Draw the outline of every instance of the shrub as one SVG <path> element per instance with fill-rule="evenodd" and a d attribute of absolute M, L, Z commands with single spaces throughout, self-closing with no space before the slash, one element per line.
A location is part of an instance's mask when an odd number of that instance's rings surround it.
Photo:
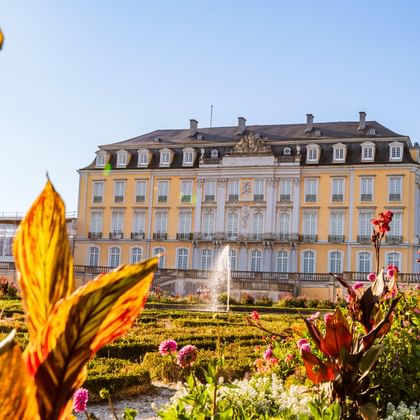
<path fill-rule="evenodd" d="M 246 293 L 245 293 L 241 295 L 240 302 L 243 305 L 253 305 L 255 301 L 254 297 Z"/>
<path fill-rule="evenodd" d="M 256 300 L 255 305 L 260 306 L 272 306 L 273 304 L 273 300 L 267 297 L 261 297 Z"/>

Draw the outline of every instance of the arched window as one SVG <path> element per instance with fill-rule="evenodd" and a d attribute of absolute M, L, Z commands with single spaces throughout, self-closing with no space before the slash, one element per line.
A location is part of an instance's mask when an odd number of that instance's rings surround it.
<path fill-rule="evenodd" d="M 98 266 L 99 264 L 99 248 L 95 246 L 91 247 L 89 247 L 88 258 L 88 265 L 91 266 Z"/>
<path fill-rule="evenodd" d="M 137 263 L 141 262 L 143 258 L 143 252 L 142 248 L 138 247 L 132 247 L 130 253 L 130 263 L 134 264 Z"/>
<path fill-rule="evenodd" d="M 386 265 L 394 265 L 398 267 L 399 271 L 401 271 L 401 254 L 398 252 L 387 252 L 386 255 L 385 260 L 386 258 Z"/>
<path fill-rule="evenodd" d="M 371 272 L 372 270 L 372 257 L 370 252 L 363 251 L 358 253 L 358 261 L 357 265 L 359 273 L 360 272 Z"/>
<path fill-rule="evenodd" d="M 177 269 L 184 270 L 188 269 L 188 249 L 186 248 L 178 248 L 177 251 Z"/>
<path fill-rule="evenodd" d="M 314 273 L 315 271 L 315 252 L 311 250 L 307 250 L 302 252 L 302 272 L 305 273 Z"/>
<path fill-rule="evenodd" d="M 278 217 L 278 228 L 279 240 L 283 240 L 287 241 L 289 238 L 290 214 L 286 212 L 281 212 Z"/>
<path fill-rule="evenodd" d="M 214 234 L 214 230 L 215 218 L 213 213 L 209 212 L 208 212 L 204 214 L 203 219 L 203 239 L 212 239 Z"/>
<path fill-rule="evenodd" d="M 229 239 L 233 240 L 237 238 L 238 231 L 239 219 L 238 213 L 234 212 L 229 212 L 227 215 L 227 239 Z"/>
<path fill-rule="evenodd" d="M 261 251 L 257 250 L 252 250 L 251 253 L 251 266 L 250 268 L 252 272 L 258 272 L 262 271 L 262 256 Z"/>
<path fill-rule="evenodd" d="M 120 256 L 121 252 L 119 247 L 111 247 L 109 248 L 108 265 L 111 267 L 116 267 L 120 265 Z"/>
<path fill-rule="evenodd" d="M 210 249 L 202 249 L 201 252 L 201 269 L 204 270 L 210 270 L 212 265 L 212 250 Z"/>
<path fill-rule="evenodd" d="M 165 249 L 162 247 L 155 247 L 157 248 L 153 248 L 153 256 L 158 256 L 159 254 L 158 268 L 165 268 Z"/>
<path fill-rule="evenodd" d="M 263 227 L 263 214 L 261 213 L 254 213 L 253 218 L 253 226 L 252 224 L 253 232 L 253 238 L 259 240 L 257 239 L 262 239 Z"/>
<path fill-rule="evenodd" d="M 339 251 L 331 251 L 329 254 L 329 271 L 332 273 L 342 273 L 343 269 L 343 257 L 341 252 Z"/>
<path fill-rule="evenodd" d="M 279 251 L 278 250 L 277 259 L 277 271 L 280 272 L 288 272 L 288 255 L 287 251 L 283 250 Z"/>
<path fill-rule="evenodd" d="M 237 270 L 237 254 L 236 250 L 230 248 L 229 251 L 229 260 L 230 270 L 233 271 Z"/>

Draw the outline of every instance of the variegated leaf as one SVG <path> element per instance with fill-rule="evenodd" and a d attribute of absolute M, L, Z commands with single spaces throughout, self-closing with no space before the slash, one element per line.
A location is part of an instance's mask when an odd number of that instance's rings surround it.
<path fill-rule="evenodd" d="M 20 349 L 14 340 L 14 335 L 15 331 L 12 331 L 7 338 L 0 343 L 0 379 L 1 383 L 0 392 L 0 419 L 39 420 L 38 407 L 35 394 L 35 387 L 33 378 L 28 375 L 22 354 Z"/>
<path fill-rule="evenodd" d="M 99 348 L 125 333 L 130 327 L 145 303 L 154 272 L 157 267 L 157 257 L 140 264 L 124 266 L 117 270 L 100 276 L 75 292 L 70 296 L 57 303 L 45 327 L 45 331 L 42 341 L 39 345 L 32 343 L 26 350 L 29 371 L 34 375 L 38 391 L 38 400 L 40 413 L 43 419 L 63 418 L 67 414 L 65 406 L 77 388 L 81 386 L 85 378 L 83 370 L 87 362 Z"/>
<path fill-rule="evenodd" d="M 37 334 L 42 331 L 56 302 L 70 294 L 73 290 L 73 266 L 70 247 L 67 234 L 64 204 L 61 198 L 48 179 L 44 189 L 38 197 L 25 217 L 20 224 L 14 243 L 14 255 L 19 274 L 19 281 L 28 322 L 28 328 L 31 340 L 36 339 Z"/>

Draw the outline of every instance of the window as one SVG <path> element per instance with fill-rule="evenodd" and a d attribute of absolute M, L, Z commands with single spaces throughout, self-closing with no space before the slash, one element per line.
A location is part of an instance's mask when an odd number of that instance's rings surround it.
<path fill-rule="evenodd" d="M 154 239 L 167 239 L 167 212 L 157 211 L 155 215 L 155 224 L 154 235 Z"/>
<path fill-rule="evenodd" d="M 114 184 L 114 202 L 117 203 L 124 202 L 125 190 L 126 181 L 115 181 Z"/>
<path fill-rule="evenodd" d="M 178 248 L 177 250 L 177 254 L 176 261 L 177 261 L 176 265 L 177 269 L 183 270 L 187 270 L 188 268 L 188 249 L 186 248 Z"/>
<path fill-rule="evenodd" d="M 392 161 L 400 161 L 402 160 L 403 150 L 403 146 L 401 143 L 397 142 L 392 142 L 389 146 L 389 160 Z"/>
<path fill-rule="evenodd" d="M 251 258 L 250 271 L 254 272 L 258 272 L 262 271 L 262 255 L 261 251 L 257 250 L 252 250 L 251 253 Z"/>
<path fill-rule="evenodd" d="M 332 178 L 331 181 L 331 190 L 332 194 L 331 199 L 332 202 L 343 202 L 344 200 L 344 188 L 345 182 L 344 178 Z"/>
<path fill-rule="evenodd" d="M 289 239 L 290 225 L 290 216 L 288 212 L 280 212 L 278 218 L 278 230 L 279 240 L 284 241 L 288 241 Z"/>
<path fill-rule="evenodd" d="M 369 202 L 373 201 L 374 181 L 373 177 L 361 177 L 360 180 L 360 201 L 363 202 Z"/>
<path fill-rule="evenodd" d="M 342 252 L 338 251 L 331 251 L 329 254 L 329 272 L 334 273 L 342 273 L 343 271 L 343 256 Z"/>
<path fill-rule="evenodd" d="M 109 250 L 108 261 L 108 265 L 111 267 L 116 267 L 120 265 L 120 252 L 121 254 L 120 248 L 116 247 L 110 247 Z"/>
<path fill-rule="evenodd" d="M 207 180 L 205 181 L 204 190 L 204 201 L 208 202 L 211 201 L 215 201 L 216 185 L 215 181 L 211 180 Z"/>
<path fill-rule="evenodd" d="M 153 256 L 157 256 L 159 257 L 158 262 L 158 268 L 161 269 L 165 268 L 166 263 L 165 254 L 165 249 L 162 247 L 155 247 L 157 248 L 153 248 Z"/>
<path fill-rule="evenodd" d="M 181 202 L 190 203 L 192 202 L 192 192 L 193 182 L 189 180 L 185 181 L 186 180 L 182 181 L 181 182 Z"/>
<path fill-rule="evenodd" d="M 373 211 L 369 210 L 363 210 L 359 212 L 358 241 L 358 242 L 365 243 L 369 243 L 371 238 L 372 232 L 372 227 L 371 220 L 374 216 Z"/>
<path fill-rule="evenodd" d="M 89 236 L 93 239 L 97 239 L 101 237 L 102 235 L 102 227 L 103 215 L 103 211 L 102 209 L 100 210 L 92 210 L 91 212 L 90 229 L 90 234 Z"/>
<path fill-rule="evenodd" d="M 96 167 L 104 167 L 105 165 L 106 156 L 106 152 L 98 152 L 96 158 Z"/>
<path fill-rule="evenodd" d="M 228 185 L 228 200 L 231 201 L 238 201 L 239 199 L 239 180 L 229 180 Z"/>
<path fill-rule="evenodd" d="M 133 264 L 141 262 L 143 259 L 143 252 L 142 248 L 138 247 L 132 247 L 130 251 L 130 263 Z"/>
<path fill-rule="evenodd" d="M 134 211 L 133 217 L 133 221 L 132 232 L 131 238 L 139 240 L 140 239 L 144 239 L 145 235 L 145 212 L 143 211 Z"/>
<path fill-rule="evenodd" d="M 149 160 L 150 152 L 146 149 L 140 149 L 138 152 L 138 167 L 147 167 L 149 164 Z"/>
<path fill-rule="evenodd" d="M 88 265 L 91 266 L 98 266 L 99 264 L 99 248 L 94 246 L 95 247 L 89 247 L 88 254 Z"/>
<path fill-rule="evenodd" d="M 183 152 L 183 166 L 193 166 L 193 163 L 194 153 L 193 149 L 185 149 Z"/>
<path fill-rule="evenodd" d="M 93 182 L 93 203 L 102 203 L 103 199 L 104 189 L 104 183 L 103 181 L 99 181 L 97 182 Z"/>
<path fill-rule="evenodd" d="M 288 255 L 287 251 L 283 250 L 277 252 L 277 271 L 285 273 L 288 272 Z"/>
<path fill-rule="evenodd" d="M 280 196 L 279 198 L 280 202 L 290 202 L 291 200 L 291 190 L 292 192 L 291 183 L 291 179 L 283 178 L 279 180 L 279 186 Z"/>
<path fill-rule="evenodd" d="M 111 225 L 110 239 L 122 239 L 123 237 L 124 215 L 124 210 L 120 209 L 115 209 L 113 211 L 112 209 Z"/>
<path fill-rule="evenodd" d="M 158 181 L 157 190 L 157 199 L 158 203 L 165 203 L 168 201 L 169 181 L 165 180 L 166 181 Z"/>
<path fill-rule="evenodd" d="M 254 213 L 253 216 L 253 223 L 252 225 L 253 239 L 259 240 L 262 239 L 263 227 L 263 214 L 261 213 Z"/>
<path fill-rule="evenodd" d="M 0 225 L 0 256 L 4 260 L 13 260 L 13 251 L 12 253 L 13 245 L 13 240 L 15 236 L 17 227 L 18 226 L 5 223 Z"/>
<path fill-rule="evenodd" d="M 305 273 L 314 273 L 315 271 L 315 252 L 310 250 L 307 250 L 302 252 L 302 272 Z"/>
<path fill-rule="evenodd" d="M 329 242 L 344 242 L 344 211 L 333 210 L 330 214 L 329 235 Z"/>
<path fill-rule="evenodd" d="M 136 182 L 136 192 L 135 190 L 136 198 L 136 203 L 143 203 L 146 201 L 146 197 L 147 181 L 145 180 L 139 180 L 137 181 Z"/>
<path fill-rule="evenodd" d="M 363 251 L 358 253 L 357 267 L 357 271 L 359 272 L 363 272 L 368 273 L 372 271 L 372 256 L 370 252 Z"/>
<path fill-rule="evenodd" d="M 229 212 L 227 215 L 227 229 L 226 227 L 227 235 L 227 239 L 229 240 L 233 240 L 237 239 L 239 222 L 239 217 L 238 213 L 234 212 Z"/>
<path fill-rule="evenodd" d="M 128 158 L 128 153 L 125 151 L 118 151 L 117 154 L 117 159 L 116 166 L 119 167 L 126 167 Z"/>
<path fill-rule="evenodd" d="M 214 214 L 210 212 L 205 212 L 203 218 L 203 239 L 213 239 L 214 233 L 215 223 L 215 219 Z"/>
<path fill-rule="evenodd" d="M 233 271 L 237 270 L 237 254 L 236 250 L 229 248 L 229 262 L 230 270 Z"/>
<path fill-rule="evenodd" d="M 218 151 L 217 149 L 213 149 L 212 151 L 211 149 L 211 158 L 218 158 Z"/>
<path fill-rule="evenodd" d="M 318 179 L 312 178 L 306 178 L 305 181 L 305 202 L 316 202 L 317 200 Z"/>
<path fill-rule="evenodd" d="M 285 147 L 283 150 L 283 154 L 286 156 L 290 156 L 291 154 L 291 148 L 289 147 Z"/>
<path fill-rule="evenodd" d="M 361 160 L 365 162 L 370 161 L 374 161 L 375 153 L 375 144 L 371 142 L 366 142 L 361 144 L 362 151 Z"/>
<path fill-rule="evenodd" d="M 388 180 L 388 201 L 401 201 L 402 183 L 402 177 L 389 177 Z"/>
<path fill-rule="evenodd" d="M 201 270 L 210 270 L 212 265 L 212 250 L 210 249 L 202 249 L 201 252 Z"/>
<path fill-rule="evenodd" d="M 340 143 L 333 146 L 333 162 L 336 163 L 342 163 L 345 161 L 346 155 L 346 147 L 344 144 Z"/>
<path fill-rule="evenodd" d="M 320 152 L 320 148 L 319 145 L 313 144 L 311 144 L 307 146 L 307 150 L 306 161 L 308 163 L 318 163 L 319 159 Z"/>
<path fill-rule="evenodd" d="M 254 201 L 259 201 L 264 200 L 264 180 L 262 179 L 257 179 L 255 180 L 254 181 Z"/>
<path fill-rule="evenodd" d="M 390 244 L 397 244 L 402 242 L 402 212 L 399 211 L 397 212 L 394 211 L 393 217 L 391 222 L 390 225 L 390 230 L 388 233 L 385 237 L 385 241 Z"/>
<path fill-rule="evenodd" d="M 395 265 L 401 272 L 401 253 L 397 252 L 387 252 L 385 256 L 386 265 Z"/>
<path fill-rule="evenodd" d="M 315 241 L 317 240 L 317 211 L 309 210 L 304 210 L 303 213 L 303 218 L 302 222 L 303 226 L 302 230 L 303 234 L 303 240 L 304 242 Z"/>
<path fill-rule="evenodd" d="M 166 166 L 164 167 L 170 166 L 171 154 L 172 153 L 168 150 L 162 150 L 160 153 L 160 166 Z"/>
<path fill-rule="evenodd" d="M 189 211 L 181 210 L 179 214 L 178 229 L 177 239 L 182 240 L 188 239 L 192 239 L 191 234 L 191 229 L 192 215 L 191 211 Z"/>

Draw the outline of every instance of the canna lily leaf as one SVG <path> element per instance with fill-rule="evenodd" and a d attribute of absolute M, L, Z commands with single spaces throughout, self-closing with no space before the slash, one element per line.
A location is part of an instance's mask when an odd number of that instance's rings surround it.
<path fill-rule="evenodd" d="M 32 342 L 43 329 L 53 308 L 57 301 L 69 295 L 74 290 L 73 275 L 73 266 L 70 247 L 67 235 L 64 204 L 61 198 L 48 179 L 44 188 L 20 224 L 14 242 L 14 255 L 19 274 L 18 279 L 22 294 L 30 338 Z"/>
<path fill-rule="evenodd" d="M 374 345 L 369 348 L 363 356 L 359 364 L 359 368 L 362 374 L 358 380 L 360 384 L 367 375 L 368 375 L 378 359 L 384 348 L 384 344 L 377 344 L 379 345 Z"/>
<path fill-rule="evenodd" d="M 377 275 L 376 279 L 371 286 L 367 288 L 361 299 L 362 318 L 361 321 L 367 332 L 370 331 L 372 327 L 371 318 L 375 303 L 379 301 L 383 294 L 385 289 L 385 284 L 383 276 L 383 270 Z"/>
<path fill-rule="evenodd" d="M 331 381 L 335 380 L 337 374 L 335 368 L 333 364 L 329 362 L 324 363 L 320 359 L 310 352 L 303 350 L 301 354 L 304 364 L 308 378 L 315 384 L 319 384 L 323 382 Z"/>
<path fill-rule="evenodd" d="M 81 386 L 85 379 L 85 367 L 87 362 L 99 348 L 125 333 L 129 328 L 146 302 L 148 291 L 153 278 L 153 272 L 157 267 L 157 257 L 138 264 L 123 266 L 115 271 L 101 275 L 77 290 L 71 295 L 56 304 L 46 324 L 42 340 L 38 343 L 30 343 L 25 353 L 29 370 L 35 379 L 40 414 L 42 419 L 49 420 L 66 417 L 71 409 L 69 402 L 75 390 Z"/>
<path fill-rule="evenodd" d="M 377 407 L 372 403 L 367 403 L 358 407 L 363 420 L 375 420 L 378 418 L 377 411 Z"/>
<path fill-rule="evenodd" d="M 347 321 L 339 308 L 337 308 L 332 317 L 329 318 L 326 322 L 326 328 L 325 337 L 321 340 L 320 349 L 324 354 L 337 358 L 339 355 L 341 350 L 345 348 L 349 353 L 351 349 L 352 338 Z"/>
<path fill-rule="evenodd" d="M 0 395 L 0 418 L 6 419 L 39 420 L 38 407 L 35 394 L 35 387 L 33 378 L 28 375 L 22 354 L 20 349 L 14 340 L 15 331 L 12 331 L 7 338 L 0 343 L 0 376 L 1 380 Z"/>

